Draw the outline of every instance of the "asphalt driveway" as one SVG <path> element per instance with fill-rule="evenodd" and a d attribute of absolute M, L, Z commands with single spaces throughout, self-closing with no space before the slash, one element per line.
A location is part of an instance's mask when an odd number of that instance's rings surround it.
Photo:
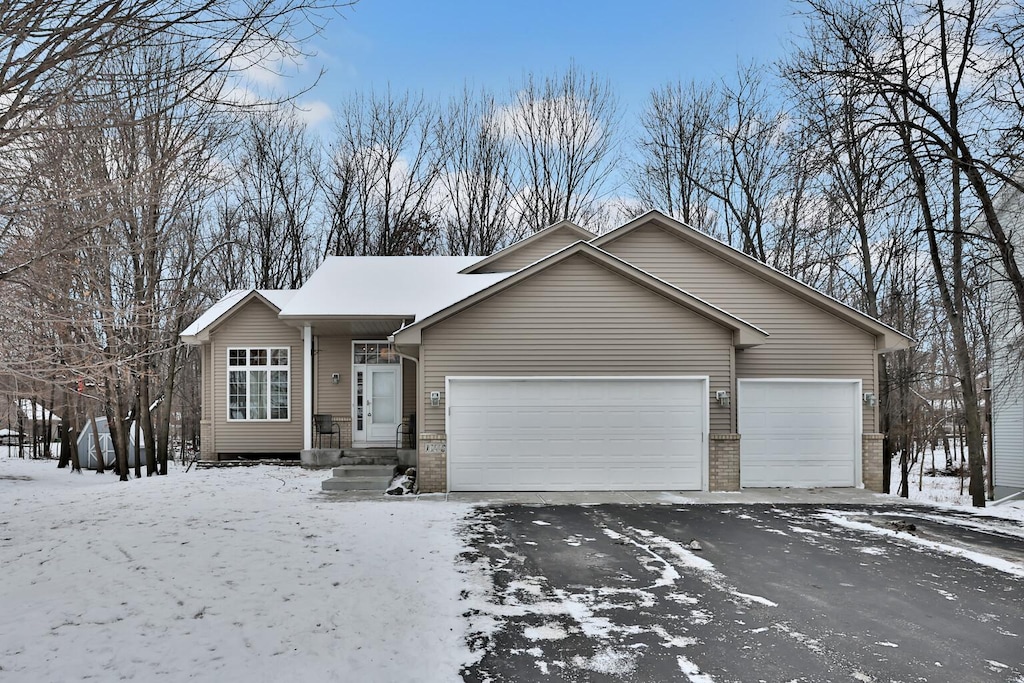
<path fill-rule="evenodd" d="M 480 662 L 462 672 L 466 681 L 690 681 L 701 683 L 732 681 L 1024 681 L 1024 529 L 1012 522 L 978 524 L 969 517 L 905 507 L 743 505 L 603 506 L 507 506 L 479 509 L 466 532 L 474 550 L 466 556 L 491 579 L 476 595 L 467 595 L 468 616 L 477 629 L 470 642 L 481 655 Z"/>

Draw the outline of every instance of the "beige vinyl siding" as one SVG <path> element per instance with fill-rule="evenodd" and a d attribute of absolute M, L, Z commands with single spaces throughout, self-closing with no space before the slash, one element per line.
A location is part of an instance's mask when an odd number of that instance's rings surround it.
<path fill-rule="evenodd" d="M 353 369 L 352 344 L 352 336 L 318 336 L 316 344 L 315 365 L 316 389 L 314 397 L 314 413 L 328 413 L 335 417 L 352 418 L 352 373 Z M 416 365 L 411 361 L 403 359 L 402 368 L 403 395 L 401 416 L 403 421 L 416 409 Z M 332 382 L 331 375 L 335 372 L 341 373 L 340 383 L 336 385 Z"/>
<path fill-rule="evenodd" d="M 678 237 L 653 226 L 644 226 L 602 246 L 604 250 L 711 303 L 767 331 L 770 336 L 763 345 L 736 351 L 736 378 L 861 378 L 863 391 L 876 393 L 875 356 L 875 337 L 801 298 Z M 864 432 L 875 432 L 875 411 L 864 406 Z"/>
<path fill-rule="evenodd" d="M 352 412 L 351 400 L 352 380 L 352 340 L 350 336 L 319 336 L 316 340 L 316 349 L 314 369 L 314 375 L 316 379 L 313 403 L 314 413 L 331 415 L 335 418 L 351 418 Z M 331 375 L 336 372 L 340 374 L 339 384 L 333 384 Z"/>
<path fill-rule="evenodd" d="M 302 417 L 303 380 L 301 331 L 282 322 L 277 317 L 277 312 L 258 300 L 252 300 L 225 321 L 211 334 L 213 413 L 217 453 L 297 453 L 302 449 L 303 431 Z M 289 347 L 290 354 L 290 419 L 286 421 L 227 421 L 227 349 L 241 347 Z"/>
<path fill-rule="evenodd" d="M 730 364 L 733 332 L 581 256 L 573 256 L 423 331 L 421 349 L 423 371 L 421 432 L 445 432 L 445 376 L 671 375 L 710 376 L 710 394 L 731 389 Z M 711 400 L 711 431 L 731 431 L 730 411 Z M 429 391 L 442 392 L 441 407 L 430 407 Z"/>
<path fill-rule="evenodd" d="M 510 272 L 516 271 L 541 259 L 569 245 L 581 240 L 580 234 L 566 228 L 553 231 L 529 244 L 515 250 L 477 271 L 481 273 Z"/>
<path fill-rule="evenodd" d="M 202 399 L 201 419 L 206 420 L 210 420 L 213 414 L 212 409 L 213 403 L 211 365 L 211 347 L 208 343 L 201 346 Z"/>

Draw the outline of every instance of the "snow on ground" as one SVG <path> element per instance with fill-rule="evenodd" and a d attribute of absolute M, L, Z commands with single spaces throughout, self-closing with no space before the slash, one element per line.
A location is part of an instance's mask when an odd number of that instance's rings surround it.
<path fill-rule="evenodd" d="M 600 586 L 584 598 L 556 593 L 538 602 L 530 597 L 541 592 L 537 577 L 516 577 L 500 605 L 481 605 L 491 587 L 486 573 L 456 561 L 466 547 L 459 531 L 471 505 L 383 496 L 371 502 L 344 502 L 318 493 L 324 474 L 288 467 L 254 467 L 184 471 L 173 465 L 171 475 L 122 483 L 113 476 L 57 470 L 54 462 L 16 459 L 0 453 L 0 681 L 97 680 L 276 680 L 458 681 L 460 668 L 483 653 L 469 651 L 467 633 L 489 631 L 503 618 L 529 613 L 555 618 L 568 615 L 586 633 L 608 634 L 617 629 L 601 612 L 608 598 Z M 693 569 L 712 587 L 725 592 L 739 604 L 775 605 L 763 597 L 739 592 L 709 562 L 649 529 L 629 529 L 614 532 L 639 549 L 655 586 L 673 586 L 680 576 L 676 566 Z M 607 674 L 630 669 L 629 652 L 611 649 L 574 665 Z M 553 620 L 530 631 L 531 643 L 565 638 L 564 630 Z M 1024 519 L 1023 503 L 989 508 L 981 513 Z M 925 477 L 926 492 L 949 491 L 953 478 Z M 697 599 L 680 592 L 669 597 L 698 617 Z M 634 597 L 638 606 L 650 599 L 644 587 Z M 680 671 L 694 679 L 689 661 L 680 661 Z M 479 616 L 467 620 L 462 615 L 475 606 Z M 923 499 L 912 479 L 912 498 Z"/>
<path fill-rule="evenodd" d="M 994 506 L 989 501 L 986 508 L 973 508 L 968 488 L 968 479 L 963 481 L 961 494 L 961 479 L 955 476 L 933 476 L 926 474 L 932 463 L 929 452 L 925 457 L 925 473 L 922 478 L 919 463 L 914 464 L 909 473 L 909 500 L 933 504 L 948 508 L 954 508 L 984 516 L 990 516 L 1024 521 L 1024 498 Z M 898 491 L 900 479 L 900 469 L 898 459 L 894 458 L 891 469 L 891 491 Z M 938 466 L 944 465 L 944 455 L 936 452 L 935 461 Z"/>
<path fill-rule="evenodd" d="M 195 470 L 123 483 L 112 476 L 56 470 L 56 462 L 0 458 L 0 681 L 140 680 L 352 681 L 458 680 L 460 667 L 471 659 L 458 595 L 472 580 L 456 569 L 456 556 L 465 549 L 456 531 L 470 506 L 452 503 L 394 499 L 369 502 L 336 502 L 318 493 L 324 474 L 288 466 Z"/>

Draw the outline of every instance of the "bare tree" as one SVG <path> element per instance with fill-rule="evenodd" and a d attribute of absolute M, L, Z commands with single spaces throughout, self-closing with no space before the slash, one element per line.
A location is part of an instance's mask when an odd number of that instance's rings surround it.
<path fill-rule="evenodd" d="M 332 151 L 329 177 L 325 183 L 330 223 L 327 253 L 338 255 L 396 255 L 433 253 L 438 249 L 440 232 L 435 190 L 441 171 L 435 134 L 436 109 L 420 95 L 396 95 L 389 90 L 385 94 L 356 95 L 342 106 L 336 122 L 336 142 Z"/>
<path fill-rule="evenodd" d="M 508 243 L 513 235 L 512 145 L 503 132 L 499 115 L 500 109 L 492 94 L 482 90 L 476 97 L 466 88 L 460 96 L 452 99 L 447 109 L 438 120 L 436 133 L 442 166 L 437 192 L 441 200 L 446 251 L 452 254 L 489 254 Z"/>
<path fill-rule="evenodd" d="M 720 200 L 727 241 L 736 244 L 746 253 L 768 263 L 771 250 L 771 203 L 780 192 L 780 182 L 789 161 L 785 154 L 785 113 L 772 98 L 764 81 L 765 75 L 759 67 L 749 66 L 740 70 L 735 84 L 725 87 L 723 94 L 724 118 L 720 120 L 716 134 L 719 158 L 707 189 Z"/>
<path fill-rule="evenodd" d="M 259 288 L 295 288 L 300 286 L 311 272 L 320 253 L 321 227 L 320 145 L 301 121 L 283 110 L 257 111 L 247 116 L 240 143 L 241 149 L 237 180 L 233 183 L 237 225 L 225 224 L 228 230 L 235 229 L 235 234 L 225 234 L 222 239 L 234 242 L 229 258 L 238 250 L 241 262 L 249 272 L 249 285 Z"/>
<path fill-rule="evenodd" d="M 159 0 L 100 0 L 84 3 L 72 0 L 13 0 L 0 7 L 0 46 L 5 57 L 0 63 L 0 151 L 3 158 L 0 186 L 0 280 L 38 260 L 73 246 L 88 224 L 76 225 L 70 232 L 27 235 L 24 212 L 39 206 L 26 191 L 33 181 L 27 160 L 50 143 L 46 133 L 51 127 L 88 126 L 116 129 L 137 124 L 138 120 L 106 118 L 81 121 L 68 119 L 57 112 L 80 103 L 101 104 L 111 113 L 122 109 L 116 100 L 122 93 L 117 89 L 97 90 L 90 85 L 113 78 L 134 79 L 133 89 L 160 88 L 159 82 L 169 75 L 177 84 L 174 98 L 161 97 L 167 111 L 190 99 L 228 105 L 239 103 L 237 88 L 224 89 L 224 76 L 243 73 L 269 51 L 293 52 L 301 39 L 319 31 L 324 13 L 340 6 L 333 0 L 256 0 L 252 2 L 217 2 L 213 0 L 186 0 L 170 3 Z M 174 66 L 174 74 L 128 74 L 110 67 L 151 46 L 163 44 L 187 47 L 190 59 Z M 31 237 L 37 245 L 27 260 L 10 257 L 7 244 Z M 96 186 L 67 188 L 80 195 L 97 191 Z M 164 115 L 161 110 L 148 115 Z"/>
<path fill-rule="evenodd" d="M 1005 124 L 993 110 L 984 106 L 989 85 L 996 81 L 1010 59 L 991 36 L 1002 2 L 969 0 L 949 8 L 944 1 L 917 5 L 899 0 L 878 0 L 867 5 L 838 0 L 809 0 L 813 47 L 797 55 L 804 73 L 825 82 L 848 82 L 877 101 L 871 124 L 894 133 L 917 203 L 919 224 L 925 236 L 936 287 L 949 329 L 964 409 L 971 476 L 971 494 L 974 505 L 984 506 L 983 454 L 976 367 L 966 328 L 967 285 L 963 273 L 970 269 L 977 238 L 969 229 L 968 211 L 976 210 L 983 216 L 984 240 L 992 244 L 1005 271 L 1019 316 L 1024 320 L 1024 284 L 1011 245 L 993 205 L 989 182 L 1006 177 L 992 144 L 991 131 Z"/>
<path fill-rule="evenodd" d="M 514 89 L 505 113 L 505 126 L 516 147 L 516 183 L 519 192 L 516 202 L 522 234 L 528 234 L 561 220 L 585 224 L 595 218 L 601 210 L 600 202 L 611 190 L 612 172 L 618 160 L 617 128 L 621 117 L 618 102 L 608 82 L 593 74 L 586 74 L 574 64 L 563 72 L 542 78 L 529 74 Z"/>
<path fill-rule="evenodd" d="M 636 142 L 638 157 L 629 173 L 630 186 L 636 194 L 643 210 L 662 210 L 692 226 L 710 232 L 716 219 L 712 196 L 709 191 L 711 162 L 716 144 L 715 135 L 724 115 L 723 103 L 716 89 L 695 83 L 675 82 L 652 92 L 640 117 L 641 132 Z"/>

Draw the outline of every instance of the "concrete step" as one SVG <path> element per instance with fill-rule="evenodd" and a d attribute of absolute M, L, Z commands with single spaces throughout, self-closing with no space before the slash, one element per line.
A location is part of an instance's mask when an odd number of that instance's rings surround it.
<path fill-rule="evenodd" d="M 394 465 L 345 465 L 333 468 L 333 477 L 338 478 L 365 477 L 389 477 L 393 476 L 394 470 Z"/>
<path fill-rule="evenodd" d="M 342 453 L 339 464 L 343 466 L 382 466 L 393 467 L 399 464 L 399 460 L 397 456 L 393 454 L 359 454 L 351 455 L 347 450 Z"/>
<path fill-rule="evenodd" d="M 383 477 L 375 476 L 366 476 L 332 477 L 322 482 L 322 490 L 327 491 L 378 491 L 383 494 L 391 480 L 391 475 Z"/>
<path fill-rule="evenodd" d="M 379 456 L 382 457 L 397 457 L 398 453 L 398 449 L 385 447 L 361 448 L 356 448 L 350 447 L 343 449 L 343 455 L 353 457 Z"/>

